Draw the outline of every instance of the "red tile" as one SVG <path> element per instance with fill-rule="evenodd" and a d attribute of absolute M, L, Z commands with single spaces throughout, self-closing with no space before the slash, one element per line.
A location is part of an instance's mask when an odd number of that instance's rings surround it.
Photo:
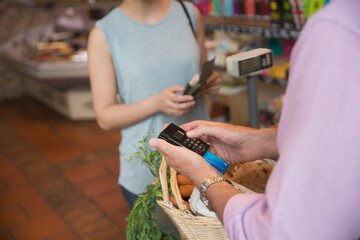
<path fill-rule="evenodd" d="M 11 227 L 10 229 L 16 239 L 38 240 L 41 239 L 49 238 L 63 232 L 68 230 L 67 226 L 61 221 L 59 217 L 54 214 L 51 214 L 34 219 L 29 222 Z"/>
<path fill-rule="evenodd" d="M 4 206 L 21 202 L 26 201 L 30 199 L 35 197 L 39 197 L 38 193 L 31 187 L 27 185 L 22 185 L 0 192 L 1 197 L 0 200 L 0 206 Z"/>
<path fill-rule="evenodd" d="M 12 205 L 5 207 L 1 206 L 0 211 L 0 229 L 12 226 L 17 223 L 27 222 L 28 220 L 28 218 L 22 209 L 17 205 Z"/>
<path fill-rule="evenodd" d="M 38 186 L 39 191 L 42 196 L 47 199 L 48 202 L 52 202 L 53 204 L 53 200 L 66 198 L 67 199 L 73 199 L 73 201 L 75 201 L 75 197 L 78 197 L 80 193 L 76 192 L 74 192 L 74 189 L 65 179 L 60 178 L 57 180 L 46 183 L 43 184 L 45 185 Z"/>
<path fill-rule="evenodd" d="M 82 202 L 84 203 L 78 205 L 76 204 L 72 204 L 74 205 L 70 208 L 66 209 L 62 209 L 64 219 L 69 222 L 72 220 L 82 216 L 87 213 L 90 212 L 97 210 L 98 210 L 94 203 L 92 204 L 88 202 Z"/>
<path fill-rule="evenodd" d="M 89 224 L 97 223 L 99 224 L 105 220 L 106 220 L 106 218 L 100 210 L 96 209 L 94 209 L 94 210 L 86 212 L 71 219 L 69 222 L 73 229 L 77 230 L 80 229 L 87 228 L 85 227 L 91 225 Z"/>
<path fill-rule="evenodd" d="M 98 136 L 94 134 L 91 136 L 92 135 L 89 136 L 77 139 L 72 139 L 71 142 L 80 149 L 84 151 L 93 151 L 101 149 L 105 147 L 111 146 L 113 145 L 112 142 L 106 139 L 103 139 L 103 136 Z"/>
<path fill-rule="evenodd" d="M 112 190 L 115 190 L 119 188 L 116 178 L 108 176 L 103 177 L 92 180 L 80 185 L 79 187 L 83 192 L 86 195 L 90 197 L 97 197 L 104 193 L 108 192 Z"/>
<path fill-rule="evenodd" d="M 112 172 L 116 177 L 118 177 L 120 168 L 120 162 L 119 157 L 114 157 L 116 158 L 111 158 L 101 161 L 101 165 L 105 167 L 108 171 Z"/>
<path fill-rule="evenodd" d="M 83 236 L 93 236 L 94 232 L 100 231 L 105 228 L 115 229 L 117 231 L 121 230 L 110 220 L 110 219 L 105 216 L 104 216 L 102 212 L 98 210 L 94 210 L 94 211 L 87 212 L 74 218 L 69 221 L 71 228 L 75 230 L 74 231 L 78 235 L 84 238 L 86 238 Z M 106 239 L 103 235 L 104 238 L 97 238 L 100 239 Z M 111 236 L 113 235 L 112 233 Z"/>
<path fill-rule="evenodd" d="M 54 211 L 52 209 L 49 205 L 43 198 L 39 197 L 35 197 L 31 199 L 30 199 L 27 201 L 22 201 L 20 204 L 23 208 L 27 214 L 29 216 L 33 219 L 38 217 L 46 215 Z"/>
<path fill-rule="evenodd" d="M 118 130 L 113 130 L 109 131 L 99 130 L 102 131 L 98 134 L 101 135 L 105 135 L 109 140 L 110 138 L 112 142 L 116 144 L 119 144 L 121 140 L 121 132 Z"/>
<path fill-rule="evenodd" d="M 48 238 L 48 240 L 74 240 L 79 239 L 69 230 L 66 231 L 61 233 L 60 233 L 55 236 Z"/>
<path fill-rule="evenodd" d="M 79 191 L 74 189 L 75 190 L 65 191 L 59 191 L 56 193 L 52 195 L 47 197 L 47 201 L 52 204 L 50 205 L 60 213 L 60 209 L 61 210 L 62 214 L 64 209 L 70 209 L 74 208 L 74 204 L 76 206 L 77 204 L 75 203 L 83 201 L 86 198 Z"/>
<path fill-rule="evenodd" d="M 91 128 L 87 128 L 87 127 L 83 125 L 76 127 L 73 126 L 75 125 L 65 124 L 61 124 L 54 127 L 54 128 L 57 133 L 65 139 L 71 142 L 74 139 L 84 139 L 84 137 L 86 138 L 87 136 L 91 137 L 95 136 L 95 133 L 93 129 Z"/>
<path fill-rule="evenodd" d="M 18 130 L 19 134 L 23 137 L 32 145 L 37 149 L 43 152 L 44 156 L 52 162 L 56 162 L 65 160 L 79 156 L 80 152 L 73 146 L 62 139 L 50 129 L 47 125 L 37 121 L 26 121 L 21 119 L 15 118 L 11 118 L 14 122 L 12 125 Z"/>
<path fill-rule="evenodd" d="M 93 150 L 97 150 L 109 146 L 113 146 L 114 140 L 110 138 L 105 135 L 106 131 L 102 132 L 99 132 L 97 124 L 92 122 L 92 124 L 85 123 L 80 126 L 76 127 L 63 124 L 54 127 L 58 135 L 62 136 L 65 140 L 71 143 L 79 149 L 85 151 Z"/>
<path fill-rule="evenodd" d="M 5 162 L 9 162 L 9 159 L 7 158 L 1 148 L 0 151 L 0 163 L 3 164 Z M 0 135 L 5 138 L 7 136 L 5 135 Z"/>
<path fill-rule="evenodd" d="M 114 215 L 116 213 L 120 211 L 125 215 L 129 215 L 130 211 L 126 202 L 121 192 L 121 191 L 119 186 L 116 190 L 112 191 L 109 193 L 104 194 L 96 199 L 95 200 L 104 211 L 110 215 Z"/>
<path fill-rule="evenodd" d="M 42 186 L 50 184 L 57 181 L 61 180 L 61 176 L 47 161 L 43 160 L 40 160 L 36 161 L 22 164 L 21 168 L 22 168 L 23 173 L 30 179 L 31 179 L 32 183 L 38 186 Z"/>
<path fill-rule="evenodd" d="M 20 145 L 11 146 L 11 147 L 4 150 L 8 155 L 11 159 L 12 162 L 17 164 L 21 167 L 21 164 L 39 161 L 39 159 L 41 159 L 44 157 L 38 152 L 37 152 L 29 146 L 24 144 L 18 144 Z"/>
<path fill-rule="evenodd" d="M 7 187 L 11 188 L 17 186 L 21 185 L 25 185 L 27 182 L 27 181 L 24 176 L 18 173 L 14 174 L 5 178 L 4 181 L 6 183 Z"/>
<path fill-rule="evenodd" d="M 95 164 L 91 164 L 93 165 L 87 165 L 83 166 L 73 169 L 67 171 L 63 174 L 72 182 L 78 184 L 85 181 L 93 179 L 97 177 L 103 176 L 107 174 L 106 173 L 105 170 L 101 167 Z"/>
<path fill-rule="evenodd" d="M 6 185 L 5 187 L 5 182 L 4 181 L 0 179 L 0 192 L 5 191 Z"/>
<path fill-rule="evenodd" d="M 67 145 L 66 143 L 58 143 L 56 148 L 55 146 L 51 148 L 44 150 L 44 155 L 50 162 L 54 163 L 62 161 L 64 161 L 80 156 L 81 153 L 77 149 Z"/>
<path fill-rule="evenodd" d="M 84 239 L 106 239 L 110 237 L 117 236 L 121 234 L 121 229 L 110 220 L 108 219 L 99 219 L 98 221 L 88 222 L 87 224 L 81 225 L 81 227 L 76 230 Z"/>
<path fill-rule="evenodd" d="M 125 232 L 121 231 L 116 225 L 112 224 L 101 228 L 99 228 L 91 232 L 90 232 L 84 236 L 84 239 L 88 240 L 111 239 L 121 240 L 126 239 L 125 236 Z"/>
<path fill-rule="evenodd" d="M 17 169 L 2 152 L 1 150 L 0 152 L 0 166 L 1 164 L 0 173 L 0 178 L 4 178 L 11 175 L 18 173 L 18 171 Z"/>
<path fill-rule="evenodd" d="M 127 218 L 129 214 L 125 214 L 122 212 L 118 212 L 110 217 L 112 217 L 112 218 L 118 225 L 122 230 L 126 231 L 127 223 L 126 217 Z"/>
<path fill-rule="evenodd" d="M 3 240 L 13 240 L 13 237 L 11 235 L 9 230 L 7 229 L 0 229 L 0 239 Z"/>
<path fill-rule="evenodd" d="M 117 181 L 119 168 L 118 147 L 121 137 L 119 130 L 109 131 L 101 130 L 95 121 L 71 121 L 30 98 L 25 98 L 0 105 L 0 239 L 27 239 L 51 240 L 64 239 L 125 239 L 124 220 L 129 211 L 122 197 Z M 3 221 L 6 216 L 8 221 Z"/>
<path fill-rule="evenodd" d="M 119 156 L 119 152 L 117 146 L 113 146 L 115 147 L 110 147 L 102 149 L 96 152 L 96 153 L 102 160 L 105 159 L 114 158 Z"/>

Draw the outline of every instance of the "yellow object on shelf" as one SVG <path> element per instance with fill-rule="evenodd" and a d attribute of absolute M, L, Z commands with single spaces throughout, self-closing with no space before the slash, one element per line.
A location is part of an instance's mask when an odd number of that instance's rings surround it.
<path fill-rule="evenodd" d="M 276 78 L 283 79 L 287 79 L 287 73 L 290 66 L 290 62 L 287 63 L 279 66 L 274 66 L 273 68 L 269 69 L 268 74 L 270 76 Z"/>

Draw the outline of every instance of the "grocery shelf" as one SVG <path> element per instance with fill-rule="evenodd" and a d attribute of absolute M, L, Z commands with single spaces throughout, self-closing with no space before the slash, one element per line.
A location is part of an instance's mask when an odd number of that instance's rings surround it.
<path fill-rule="evenodd" d="M 16 55 L 9 52 L 3 52 L 2 57 L 4 62 L 15 69 L 15 70 L 39 80 L 51 80 L 64 79 L 62 80 L 71 79 L 88 79 L 88 71 L 86 62 L 63 62 L 59 63 L 53 62 L 35 62 L 30 60 L 25 57 L 20 55 Z"/>
<path fill-rule="evenodd" d="M 284 86 L 286 87 L 288 83 L 289 82 L 285 79 L 276 78 L 271 76 L 263 75 L 259 75 L 259 78 L 258 79 L 267 83 L 275 84 L 279 85 Z"/>
<path fill-rule="evenodd" d="M 240 16 L 232 16 L 230 17 L 224 16 L 204 15 L 203 14 L 202 19 L 204 24 L 217 25 L 223 25 L 240 26 L 251 27 L 266 28 L 270 28 L 270 21 L 268 18 L 260 17 L 259 18 L 255 17 L 251 18 L 239 15 Z"/>
<path fill-rule="evenodd" d="M 287 87 L 288 81 L 286 79 L 282 79 L 266 75 L 264 75 L 260 74 L 259 76 L 258 74 L 258 80 L 260 80 L 264 82 L 278 85 Z M 218 71 L 219 72 L 227 74 L 226 72 L 226 68 L 221 66 L 214 66 L 214 70 Z"/>
<path fill-rule="evenodd" d="M 204 26 L 204 29 L 209 31 L 220 30 L 233 32 L 237 32 L 246 33 L 268 37 L 291 39 L 298 39 L 300 32 L 300 30 L 284 29 L 279 29 L 271 26 L 271 22 L 269 18 L 263 17 L 249 17 L 238 15 L 240 16 L 230 16 L 232 17 L 223 16 L 203 15 L 202 18 Z"/>
<path fill-rule="evenodd" d="M 248 99 L 248 107 L 250 119 L 250 126 L 253 128 L 258 128 L 259 124 L 258 113 L 257 86 L 256 81 L 259 80 L 267 83 L 274 84 L 286 87 L 288 82 L 287 80 L 260 74 L 261 75 L 247 76 L 246 79 L 247 83 L 246 83 Z M 215 66 L 214 68 L 215 70 L 226 74 L 226 69 L 225 67 Z M 236 116 L 238 111 L 234 111 L 234 108 L 233 110 L 232 110 Z"/>

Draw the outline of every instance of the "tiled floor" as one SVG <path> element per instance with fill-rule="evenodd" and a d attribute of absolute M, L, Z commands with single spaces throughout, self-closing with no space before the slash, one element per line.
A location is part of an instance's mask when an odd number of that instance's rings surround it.
<path fill-rule="evenodd" d="M 104 131 L 99 128 L 95 121 L 71 121 L 31 98 L 24 97 L 12 101 L 0 102 L 0 240 L 12 239 L 23 240 L 94 239 L 125 239 L 126 220 L 129 210 L 122 196 L 120 188 L 117 184 L 117 178 L 119 170 L 118 152 L 117 147 L 120 140 L 120 131 Z"/>

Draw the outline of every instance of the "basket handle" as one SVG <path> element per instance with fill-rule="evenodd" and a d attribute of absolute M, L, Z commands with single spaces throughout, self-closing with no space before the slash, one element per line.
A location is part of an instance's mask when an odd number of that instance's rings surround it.
<path fill-rule="evenodd" d="M 180 192 L 176 176 L 177 172 L 172 168 L 170 166 L 170 186 L 174 195 L 176 202 L 180 211 L 187 211 L 187 207 L 182 198 Z M 166 202 L 170 201 L 169 200 L 169 195 L 167 177 L 167 166 L 165 158 L 163 156 L 162 161 L 159 170 L 159 176 L 161 184 L 163 196 L 163 200 Z"/>
<path fill-rule="evenodd" d="M 163 156 L 162 159 L 159 170 L 159 176 L 162 189 L 163 199 L 166 202 L 170 201 L 169 200 L 168 184 L 167 179 L 167 165 L 165 160 Z"/>

